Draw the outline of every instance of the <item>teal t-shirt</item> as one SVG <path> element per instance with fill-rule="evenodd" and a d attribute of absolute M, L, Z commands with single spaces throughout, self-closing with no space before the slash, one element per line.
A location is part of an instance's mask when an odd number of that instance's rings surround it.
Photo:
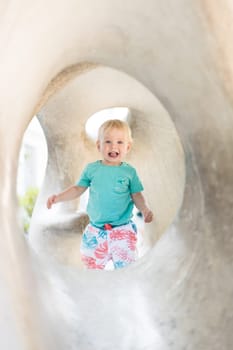
<path fill-rule="evenodd" d="M 84 187 L 90 187 L 89 194 L 89 198 L 87 207 L 87 211 L 90 218 L 90 222 L 95 225 L 101 227 L 107 223 L 114 225 L 121 225 L 129 222 L 132 217 L 132 213 L 134 204 L 130 195 L 133 193 L 142 192 L 143 187 L 141 182 L 134 167 L 123 161 L 120 166 L 113 166 L 105 165 L 99 160 L 92 163 L 89 163 L 83 171 L 80 178 L 77 182 L 76 185 Z"/>

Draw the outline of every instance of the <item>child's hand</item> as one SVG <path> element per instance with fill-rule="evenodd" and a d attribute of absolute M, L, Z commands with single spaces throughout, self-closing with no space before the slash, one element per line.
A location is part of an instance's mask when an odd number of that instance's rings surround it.
<path fill-rule="evenodd" d="M 153 213 L 149 208 L 145 208 L 142 213 L 144 218 L 144 222 L 147 223 L 148 223 L 152 222 L 153 218 Z"/>
<path fill-rule="evenodd" d="M 49 197 L 47 201 L 47 208 L 50 209 L 55 202 L 56 204 L 57 195 L 53 195 Z"/>

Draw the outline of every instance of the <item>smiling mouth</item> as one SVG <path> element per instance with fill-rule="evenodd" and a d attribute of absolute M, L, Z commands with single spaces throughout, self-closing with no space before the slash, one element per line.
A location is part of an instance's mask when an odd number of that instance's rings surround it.
<path fill-rule="evenodd" d="M 109 157 L 114 158 L 118 157 L 119 153 L 117 152 L 110 152 L 108 153 Z"/>

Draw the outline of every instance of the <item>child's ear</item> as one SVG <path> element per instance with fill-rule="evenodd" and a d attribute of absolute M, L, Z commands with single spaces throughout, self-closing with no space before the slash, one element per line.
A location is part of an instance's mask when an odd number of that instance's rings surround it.
<path fill-rule="evenodd" d="M 98 151 L 100 151 L 100 141 L 98 140 L 97 139 L 96 144 Z"/>
<path fill-rule="evenodd" d="M 132 146 L 132 144 L 133 143 L 129 142 L 128 141 L 127 152 L 129 152 Z"/>

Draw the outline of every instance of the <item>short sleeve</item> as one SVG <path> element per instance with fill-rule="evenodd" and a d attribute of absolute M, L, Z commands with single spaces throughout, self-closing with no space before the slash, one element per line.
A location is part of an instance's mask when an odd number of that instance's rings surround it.
<path fill-rule="evenodd" d="M 133 169 L 132 178 L 131 177 L 130 188 L 130 193 L 135 193 L 143 191 L 143 189 L 144 189 L 140 179 L 139 178 L 139 177 L 135 169 Z"/>
<path fill-rule="evenodd" d="M 89 168 L 87 165 L 86 167 L 81 174 L 80 178 L 79 179 L 76 183 L 77 186 L 85 187 L 89 187 L 90 185 L 91 180 L 90 182 L 89 169 Z"/>

